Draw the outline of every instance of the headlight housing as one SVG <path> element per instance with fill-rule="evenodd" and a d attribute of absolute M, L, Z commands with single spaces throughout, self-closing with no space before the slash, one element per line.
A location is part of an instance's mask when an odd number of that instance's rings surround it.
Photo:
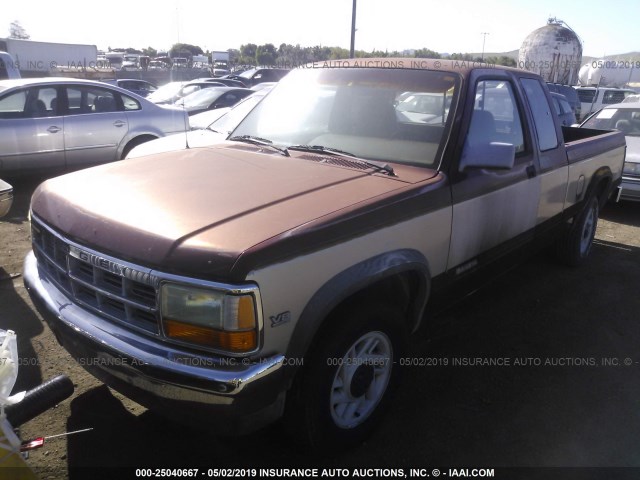
<path fill-rule="evenodd" d="M 259 295 L 256 287 L 248 287 L 229 291 L 203 286 L 164 282 L 160 289 L 161 316 L 163 332 L 166 338 L 173 341 L 232 354 L 246 354 L 256 351 L 258 347 L 261 322 L 259 312 Z"/>
<path fill-rule="evenodd" d="M 623 174 L 626 175 L 640 176 L 640 163 L 630 162 L 625 162 L 623 169 Z"/>

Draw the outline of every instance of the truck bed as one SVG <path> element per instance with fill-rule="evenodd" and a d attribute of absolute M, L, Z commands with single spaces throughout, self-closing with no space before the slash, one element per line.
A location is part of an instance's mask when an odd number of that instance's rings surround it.
<path fill-rule="evenodd" d="M 574 163 L 589 158 L 626 145 L 624 134 L 616 130 L 602 130 L 563 126 L 562 129 L 567 153 L 568 163 Z"/>

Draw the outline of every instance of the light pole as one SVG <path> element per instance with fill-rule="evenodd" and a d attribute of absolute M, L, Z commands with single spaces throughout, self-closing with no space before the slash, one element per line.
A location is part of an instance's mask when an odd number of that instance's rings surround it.
<path fill-rule="evenodd" d="M 484 54 L 485 48 L 486 36 L 490 34 L 487 32 L 482 32 L 481 35 L 483 35 L 483 45 L 482 49 L 481 60 L 484 61 Z"/>
<path fill-rule="evenodd" d="M 350 54 L 350 58 L 354 58 L 355 56 L 355 42 L 356 20 L 356 8 L 357 0 L 353 0 L 352 15 L 351 35 Z"/>

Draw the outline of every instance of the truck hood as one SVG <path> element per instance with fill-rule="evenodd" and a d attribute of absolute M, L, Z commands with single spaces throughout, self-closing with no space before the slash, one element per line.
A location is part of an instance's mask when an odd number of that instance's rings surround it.
<path fill-rule="evenodd" d="M 187 145 L 192 148 L 208 146 L 224 141 L 228 134 L 216 132 L 205 129 L 193 130 L 186 132 L 169 135 L 140 144 L 131 150 L 127 156 L 127 160 L 143 156 L 171 151 L 184 150 Z"/>
<path fill-rule="evenodd" d="M 212 278 L 235 278 L 232 270 L 239 257 L 255 246 L 294 236 L 307 228 L 321 229 L 323 223 L 362 208 L 375 208 L 375 203 L 393 192 L 413 187 L 420 182 L 437 182 L 440 176 L 432 169 L 401 166 L 396 178 L 379 173 L 319 163 L 317 155 L 292 152 L 290 157 L 249 145 L 228 142 L 227 144 L 148 156 L 83 170 L 46 181 L 33 193 L 32 213 L 77 243 L 123 260 L 174 273 Z"/>

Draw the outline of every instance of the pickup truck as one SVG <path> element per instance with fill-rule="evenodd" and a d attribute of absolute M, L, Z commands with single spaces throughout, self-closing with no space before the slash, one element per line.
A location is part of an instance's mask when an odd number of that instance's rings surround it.
<path fill-rule="evenodd" d="M 184 422 L 210 426 L 217 433 L 246 433 L 283 418 L 283 425 L 302 442 L 317 448 L 353 445 L 367 436 L 389 404 L 410 335 L 429 319 L 426 303 L 466 278 L 485 278 L 489 266 L 535 246 L 552 245 L 560 260 L 570 265 L 583 264 L 590 251 L 600 208 L 620 183 L 626 140 L 620 132 L 560 127 L 545 83 L 535 73 L 452 61 L 386 58 L 349 60 L 312 65 L 292 71 L 248 114 L 227 140 L 212 146 L 152 155 L 84 170 L 45 181 L 32 195 L 31 212 L 33 250 L 24 263 L 24 282 L 34 302 L 65 349 L 98 379 L 142 404 Z"/>

